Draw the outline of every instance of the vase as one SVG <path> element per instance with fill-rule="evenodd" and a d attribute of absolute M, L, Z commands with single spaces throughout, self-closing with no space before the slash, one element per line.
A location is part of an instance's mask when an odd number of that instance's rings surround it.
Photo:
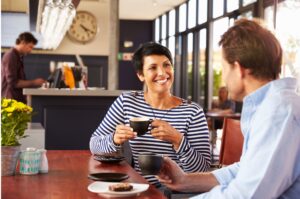
<path fill-rule="evenodd" d="M 20 150 L 20 146 L 1 146 L 1 176 L 8 176 L 15 175 L 16 167 L 19 158 Z"/>

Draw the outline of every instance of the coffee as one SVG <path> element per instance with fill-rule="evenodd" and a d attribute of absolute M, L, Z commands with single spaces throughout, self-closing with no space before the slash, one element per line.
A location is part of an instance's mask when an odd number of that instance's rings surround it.
<path fill-rule="evenodd" d="M 138 136 L 143 135 L 147 132 L 150 124 L 151 124 L 152 121 L 153 120 L 145 117 L 133 117 L 135 118 L 131 118 L 129 122 L 130 123 L 130 127 L 133 128 L 133 131 L 138 133 L 137 134 Z"/>
<path fill-rule="evenodd" d="M 158 174 L 162 166 L 163 162 L 163 155 L 151 153 L 143 153 L 138 156 L 138 160 L 139 166 L 141 170 L 142 174 L 147 175 L 154 175 Z"/>

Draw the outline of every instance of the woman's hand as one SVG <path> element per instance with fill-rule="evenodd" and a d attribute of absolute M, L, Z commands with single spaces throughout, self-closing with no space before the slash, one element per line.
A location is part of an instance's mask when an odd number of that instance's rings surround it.
<path fill-rule="evenodd" d="M 133 129 L 131 127 L 123 125 L 117 125 L 116 130 L 113 137 L 113 142 L 118 145 L 120 145 L 124 143 L 126 141 L 130 139 L 131 139 L 135 138 L 137 134 L 135 133 L 137 132 L 133 132 Z"/>
<path fill-rule="evenodd" d="M 152 129 L 151 132 L 152 136 L 158 139 L 165 141 L 167 141 L 173 144 L 175 150 L 177 150 L 179 148 L 183 135 L 179 132 L 167 122 L 162 120 L 153 120 L 151 124 L 152 125 Z"/>

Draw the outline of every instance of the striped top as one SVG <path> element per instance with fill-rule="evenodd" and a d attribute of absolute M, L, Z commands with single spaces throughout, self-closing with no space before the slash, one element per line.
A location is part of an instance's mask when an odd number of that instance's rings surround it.
<path fill-rule="evenodd" d="M 173 144 L 166 141 L 159 140 L 154 138 L 149 131 L 144 135 L 135 138 L 129 141 L 133 155 L 134 167 L 137 172 L 141 174 L 138 162 L 138 153 L 149 152 L 166 155 L 173 159 L 186 172 L 206 171 L 210 166 L 210 157 L 209 134 L 206 119 L 202 108 L 194 102 L 190 103 L 183 99 L 180 105 L 169 110 L 162 110 L 153 108 L 144 100 L 144 92 L 140 91 L 141 92 L 126 92 L 119 96 L 111 106 L 109 110 L 97 129 L 93 134 L 90 140 L 90 149 L 92 153 L 115 152 L 120 149 L 113 141 L 113 134 L 117 125 L 122 124 L 129 125 L 129 119 L 133 117 L 146 117 L 154 119 L 160 119 L 166 121 L 176 129 L 183 134 L 182 142 L 176 152 L 171 145 Z M 158 181 L 154 176 L 146 175 L 145 178 L 152 184 L 158 186 L 160 185 Z"/>

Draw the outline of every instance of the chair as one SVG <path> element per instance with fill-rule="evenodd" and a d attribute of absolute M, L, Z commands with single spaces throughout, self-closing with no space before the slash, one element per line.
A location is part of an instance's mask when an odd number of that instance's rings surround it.
<path fill-rule="evenodd" d="M 225 165 L 229 165 L 239 161 L 242 153 L 243 142 L 244 140 L 242 132 L 241 133 L 240 121 L 235 119 L 229 118 L 224 118 L 223 131 L 222 139 L 221 144 L 219 160 L 219 165 L 221 166 Z"/>

